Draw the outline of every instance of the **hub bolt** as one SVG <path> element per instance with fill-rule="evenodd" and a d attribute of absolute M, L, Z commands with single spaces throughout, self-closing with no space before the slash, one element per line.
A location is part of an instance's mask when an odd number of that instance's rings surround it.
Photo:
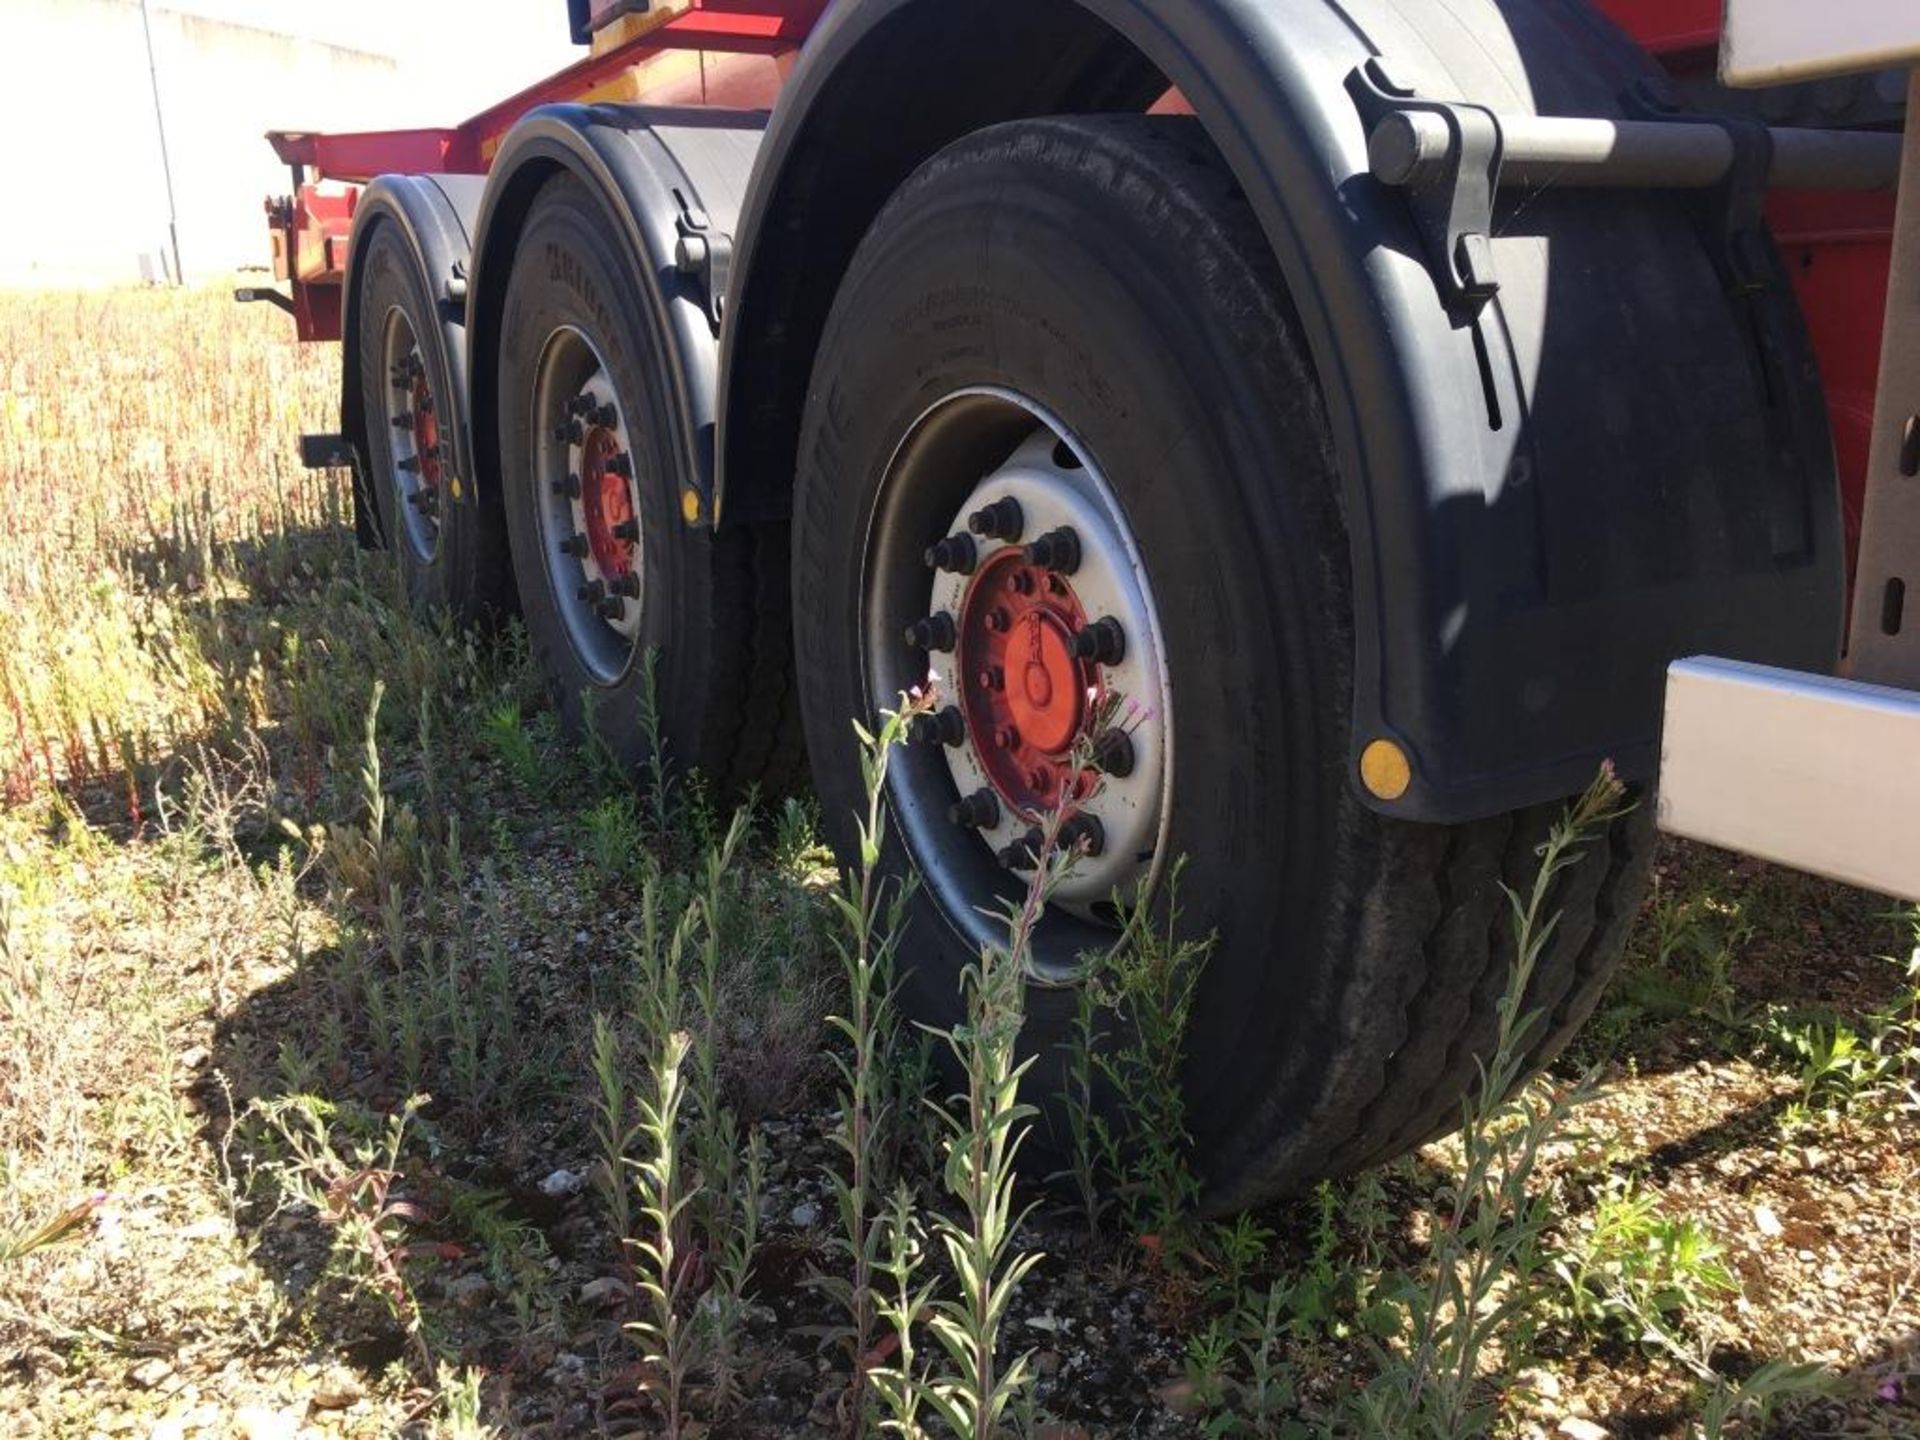
<path fill-rule="evenodd" d="M 1064 822 L 1059 831 L 1059 842 L 1065 848 L 1081 848 L 1088 857 L 1097 857 L 1104 849 L 1104 827 L 1096 816 L 1082 812 L 1071 817 Z"/>
<path fill-rule="evenodd" d="M 927 548 L 924 557 L 929 568 L 963 574 L 972 574 L 977 562 L 977 546 L 972 536 L 957 532 L 944 538 Z"/>
<path fill-rule="evenodd" d="M 964 741 L 966 730 L 964 718 L 958 707 L 948 706 L 935 713 L 916 717 L 911 728 L 910 737 L 913 743 L 925 745 L 941 744 L 950 747 L 958 746 Z"/>
<path fill-rule="evenodd" d="M 1133 772 L 1136 761 L 1134 745 L 1128 733 L 1115 729 L 1108 729 L 1099 735 L 1093 745 L 1093 760 L 1098 769 L 1109 776 L 1124 778 Z"/>
<path fill-rule="evenodd" d="M 573 473 L 569 473 L 561 480 L 553 481 L 552 488 L 555 494 L 570 499 L 578 499 L 581 494 L 581 484 L 579 476 Z"/>
<path fill-rule="evenodd" d="M 1003 725 L 996 728 L 992 737 L 995 748 L 1003 750 L 1010 750 L 1016 748 L 1019 743 L 1018 732 L 1011 726 Z"/>
<path fill-rule="evenodd" d="M 950 612 L 940 611 L 913 623 L 905 630 L 905 641 L 912 648 L 945 652 L 953 649 L 957 641 L 957 630 Z"/>
<path fill-rule="evenodd" d="M 574 558 L 584 558 L 589 552 L 590 546 L 587 537 L 583 534 L 576 534 L 559 542 L 559 548 L 562 553 Z"/>
<path fill-rule="evenodd" d="M 637 520 L 631 518 L 614 525 L 612 532 L 614 538 L 627 543 L 637 543 L 639 539 L 639 524 Z"/>
<path fill-rule="evenodd" d="M 996 857 L 1002 868 L 1013 870 L 1029 870 L 1035 867 L 1045 837 L 1037 827 L 1031 827 L 1017 839 L 997 852 Z"/>
<path fill-rule="evenodd" d="M 1050 787 L 1052 776 L 1051 772 L 1043 767 L 1035 767 L 1028 772 L 1027 779 L 1031 788 L 1037 792 L 1044 794 Z"/>
<path fill-rule="evenodd" d="M 1023 531 L 1024 518 L 1021 507 L 1017 500 L 1010 496 L 996 501 L 972 513 L 968 520 L 968 530 L 984 538 L 1016 542 Z"/>
<path fill-rule="evenodd" d="M 1070 576 L 1077 571 L 1081 558 L 1081 545 L 1077 533 L 1070 527 L 1063 526 L 1042 535 L 1025 546 L 1025 553 L 1029 561 L 1049 571 Z"/>
<path fill-rule="evenodd" d="M 992 633 L 1005 633 L 1010 627 L 1011 619 L 1007 611 L 1003 608 L 995 607 L 986 614 L 984 621 L 986 628 Z"/>
<path fill-rule="evenodd" d="M 983 787 L 949 805 L 948 818 L 952 824 L 965 828 L 990 829 L 1000 824 L 1001 806 L 992 789 Z"/>
<path fill-rule="evenodd" d="M 1005 682 L 1004 669 L 996 665 L 984 668 L 976 678 L 980 688 L 992 691 L 999 691 L 1004 689 Z"/>
<path fill-rule="evenodd" d="M 1036 587 L 1033 575 L 1025 569 L 1017 569 L 1010 575 L 1008 583 L 1013 592 L 1023 597 L 1032 595 Z"/>
<path fill-rule="evenodd" d="M 1105 617 L 1076 632 L 1072 643 L 1074 656 L 1082 660 L 1090 660 L 1105 666 L 1117 665 L 1124 658 L 1126 647 L 1125 632 L 1119 621 L 1111 617 Z"/>

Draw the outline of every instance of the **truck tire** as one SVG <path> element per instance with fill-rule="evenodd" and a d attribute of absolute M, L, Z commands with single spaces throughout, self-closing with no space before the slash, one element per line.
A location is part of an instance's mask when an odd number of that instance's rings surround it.
<path fill-rule="evenodd" d="M 1196 998 L 1183 1064 L 1186 1104 L 1209 1210 L 1231 1209 L 1393 1156 L 1452 1124 L 1489 1043 L 1514 948 L 1504 885 L 1528 884 L 1557 803 L 1450 828 L 1387 820 L 1359 803 L 1347 772 L 1353 633 L 1349 553 L 1334 453 L 1318 390 L 1287 295 L 1242 196 L 1194 121 L 1177 117 L 1058 118 L 1006 123 L 961 139 L 905 182 L 868 232 L 841 285 L 815 366 L 800 448 L 794 527 L 796 659 L 816 784 L 838 853 L 852 861 L 861 782 L 851 726 L 930 678 L 944 713 L 894 758 L 883 865 L 894 877 L 919 874 L 903 955 L 903 1003 L 914 1020 L 945 1027 L 960 1014 L 960 967 L 1006 929 L 994 912 L 1023 891 L 1022 830 L 1081 773 L 1060 742 L 1088 714 L 1056 696 L 1092 693 L 1129 731 L 1126 774 L 1086 801 L 1105 843 L 1057 894 L 1035 937 L 1023 1046 L 1034 1058 L 1029 1099 L 1059 1090 L 1080 954 L 1113 938 L 1107 895 L 1165 875 L 1186 857 L 1177 901 L 1186 933 L 1217 938 Z M 1550 900 L 1560 919 L 1526 1002 L 1546 1013 L 1534 1060 L 1554 1054 L 1591 1010 L 1620 951 L 1646 877 L 1652 824 L 1646 805 L 1586 848 Z"/>
<path fill-rule="evenodd" d="M 454 384 L 434 297 L 406 242 L 392 222 L 375 223 L 361 271 L 357 344 L 371 518 L 377 537 L 394 553 L 410 606 L 421 615 L 444 610 L 463 622 L 490 616 L 509 592 L 505 568 L 505 538 L 493 513 L 478 503 L 461 478 L 470 474 L 459 456 Z"/>
<path fill-rule="evenodd" d="M 669 761 L 701 771 L 725 793 L 790 791 L 803 775 L 804 748 L 792 702 L 786 526 L 740 526 L 721 533 L 683 523 L 679 499 L 690 482 L 673 441 L 664 349 L 639 281 L 615 238 L 620 231 L 582 182 L 563 174 L 545 183 L 531 203 L 507 283 L 500 334 L 498 413 L 501 478 L 514 571 L 530 642 L 570 733 L 592 727 L 624 765 L 636 772 L 649 759 L 647 708 L 652 703 Z M 644 660 L 655 655 L 650 696 Z"/>

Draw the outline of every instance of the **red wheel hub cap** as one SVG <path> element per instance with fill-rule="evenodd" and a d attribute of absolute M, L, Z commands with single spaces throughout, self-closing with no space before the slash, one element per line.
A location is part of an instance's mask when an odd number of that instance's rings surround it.
<path fill-rule="evenodd" d="M 439 449 L 439 430 L 433 397 L 423 372 L 416 372 L 411 380 L 410 401 L 415 455 L 419 463 L 419 484 L 422 489 L 437 489 L 441 482 L 442 466 Z"/>
<path fill-rule="evenodd" d="M 962 681 L 961 703 L 977 756 L 1001 799 L 1028 817 L 1057 806 L 1069 781 L 1078 799 L 1085 783 L 1072 752 L 1100 695 L 1098 667 L 1073 655 L 1072 638 L 1086 623 L 1085 613 L 1065 578 L 1030 563 L 1019 546 L 1006 546 L 984 561 L 968 586 L 959 619 L 957 655 Z"/>
<path fill-rule="evenodd" d="M 593 557 L 603 576 L 625 575 L 631 568 L 635 542 L 619 537 L 618 528 L 635 518 L 627 478 L 610 468 L 610 462 L 620 453 L 618 438 L 612 428 L 596 425 L 587 430 L 582 445 L 581 496 L 588 542 Z"/>

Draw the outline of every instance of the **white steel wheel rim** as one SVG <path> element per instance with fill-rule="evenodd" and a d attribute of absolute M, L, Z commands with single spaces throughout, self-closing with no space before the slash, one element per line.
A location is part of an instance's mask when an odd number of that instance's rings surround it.
<path fill-rule="evenodd" d="M 441 436 L 431 374 L 407 313 L 397 306 L 388 310 L 382 329 L 382 370 L 385 411 L 381 418 L 386 437 L 395 514 L 405 543 L 421 562 L 431 562 L 437 555 L 440 537 L 439 506 L 442 502 L 439 480 L 445 469 L 444 440 Z"/>
<path fill-rule="evenodd" d="M 534 458 L 533 477 L 537 540 L 557 611 L 572 646 L 593 681 L 605 687 L 616 683 L 629 671 L 642 629 L 644 597 L 644 517 L 640 501 L 640 478 L 627 417 L 601 352 L 580 329 L 561 325 L 547 338 L 536 366 L 531 407 Z M 625 474 L 610 473 L 603 464 L 610 457 L 624 457 Z"/>
<path fill-rule="evenodd" d="M 955 705 L 967 723 L 959 742 L 909 744 L 889 769 L 889 808 L 924 880 L 970 946 L 1005 940 L 1004 903 L 1024 893 L 1032 870 L 1008 870 L 1000 856 L 1031 829 L 1037 814 L 1019 803 L 1049 792 L 1057 804 L 1074 762 L 1050 758 L 1062 787 L 1046 792 L 1003 785 L 1008 769 L 979 720 L 994 715 L 972 682 L 978 627 L 968 624 L 991 594 L 976 587 L 1027 561 L 1007 552 L 1064 526 L 1081 538 L 1079 565 L 1065 581 L 1086 622 L 1112 617 L 1125 635 L 1124 651 L 1113 664 L 1098 663 L 1096 693 L 1111 718 L 1080 733 L 1124 730 L 1132 748 L 1128 774 L 1103 774 L 1094 793 L 1065 809 L 1097 818 L 1104 840 L 1099 855 L 1080 853 L 1057 889 L 1029 964 L 1033 980 L 1069 984 L 1079 972 L 1078 952 L 1111 941 L 1114 911 L 1151 889 L 1165 866 L 1174 764 L 1172 695 L 1164 637 L 1142 557 L 1118 498 L 1084 446 L 1044 406 L 1010 390 L 981 386 L 952 394 L 925 411 L 893 454 L 869 528 L 862 588 L 862 658 L 869 703 L 877 710 L 897 708 L 902 693 L 932 688 L 936 712 Z M 977 510 L 1007 497 L 1020 504 L 1024 523 L 1019 541 L 971 534 L 967 521 Z M 908 643 L 902 631 L 916 619 L 945 613 L 957 618 L 954 646 L 922 650 Z M 976 555 L 970 572 L 934 569 L 923 552 L 947 535 L 970 535 Z M 1001 812 L 991 825 L 955 822 L 956 801 L 983 791 L 993 794 Z"/>

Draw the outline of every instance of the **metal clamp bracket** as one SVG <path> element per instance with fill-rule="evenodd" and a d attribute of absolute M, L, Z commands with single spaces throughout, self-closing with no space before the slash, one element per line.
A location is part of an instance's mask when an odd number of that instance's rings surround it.
<path fill-rule="evenodd" d="M 688 204 L 676 189 L 675 195 L 681 204 L 681 212 L 676 221 L 679 236 L 675 249 L 675 267 L 680 274 L 694 280 L 700 285 L 708 318 L 717 333 L 722 322 L 725 300 L 730 280 L 733 247 L 732 236 L 713 228 L 705 211 Z"/>
<path fill-rule="evenodd" d="M 1493 272 L 1490 238 L 1504 146 L 1500 119 L 1488 108 L 1470 103 L 1427 100 L 1394 80 L 1376 56 L 1352 72 L 1347 86 L 1371 138 L 1380 134 L 1388 117 L 1418 115 L 1435 117 L 1445 129 L 1448 141 L 1436 162 L 1408 178 L 1404 189 L 1442 295 L 1458 319 L 1474 319 L 1500 288 Z"/>

